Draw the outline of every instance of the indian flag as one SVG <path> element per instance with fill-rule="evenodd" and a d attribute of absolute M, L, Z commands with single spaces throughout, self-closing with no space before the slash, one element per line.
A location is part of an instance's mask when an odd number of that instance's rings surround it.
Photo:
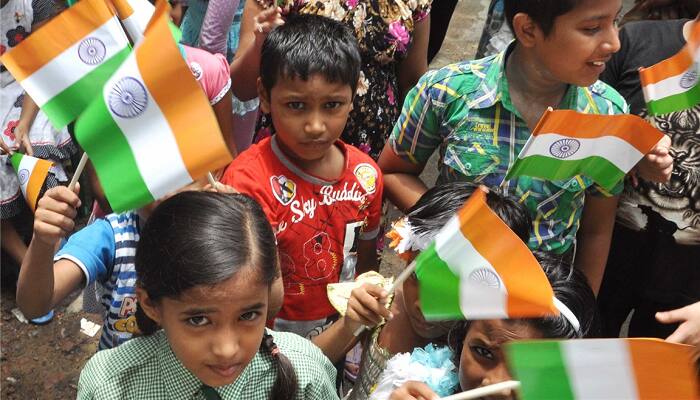
<path fill-rule="evenodd" d="M 0 59 L 11 73 L 57 128 L 62 128 L 75 119 L 101 90 L 104 83 L 124 60 L 130 52 L 129 42 L 118 20 L 104 0 L 82 0 L 64 11 L 39 29 L 6 54 Z"/>
<path fill-rule="evenodd" d="M 699 81 L 700 69 L 700 23 L 695 22 L 688 42 L 679 53 L 651 67 L 640 69 L 640 78 L 649 114 L 653 115 L 664 114 L 690 108 L 700 103 L 700 85 Z"/>
<path fill-rule="evenodd" d="M 559 314 L 554 304 L 553 290 L 540 266 L 529 249 L 517 236 L 487 205 L 485 192 L 478 188 L 461 209 L 437 235 L 434 243 L 416 258 L 416 273 L 419 283 L 419 292 L 422 312 L 428 320 L 510 318 L 515 317 L 536 317 Z"/>
<path fill-rule="evenodd" d="M 699 398 L 697 376 L 693 373 L 692 358 L 693 347 L 670 343 L 655 339 L 594 339 L 590 340 L 536 341 L 511 342 L 505 345 L 511 370 L 521 383 L 520 393 L 524 400 L 556 399 L 561 400 L 588 399 L 652 399 L 695 400 Z"/>
<path fill-rule="evenodd" d="M 515 162 L 506 175 L 506 180 L 521 176 L 529 176 L 552 180 L 564 180 L 580 175 L 587 176 L 609 191 L 651 150 L 664 135 L 639 117 L 632 115 L 605 115 L 583 114 L 568 110 L 546 110 Z"/>
<path fill-rule="evenodd" d="M 118 15 L 127 33 L 132 40 L 134 44 L 138 43 L 143 37 L 143 33 L 154 13 L 155 8 L 151 3 L 146 0 L 112 0 Z"/>
<path fill-rule="evenodd" d="M 32 211 L 35 210 L 39 197 L 40 192 L 47 177 L 49 170 L 53 164 L 49 161 L 33 157 L 19 153 L 13 153 L 11 156 L 11 162 L 18 176 L 22 193 L 27 201 Z"/>
<path fill-rule="evenodd" d="M 106 83 L 102 93 L 77 120 L 75 131 L 77 139 L 92 161 L 109 202 L 115 212 L 138 208 L 178 189 L 205 175 L 209 171 L 225 166 L 231 159 L 213 112 L 206 98 L 182 57 L 168 27 L 167 3 L 161 1 L 143 39 L 123 64 Z"/>

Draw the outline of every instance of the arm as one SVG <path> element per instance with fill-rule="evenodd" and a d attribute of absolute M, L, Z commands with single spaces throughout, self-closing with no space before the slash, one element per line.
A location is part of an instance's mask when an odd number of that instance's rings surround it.
<path fill-rule="evenodd" d="M 199 41 L 200 48 L 215 54 L 218 53 L 227 56 L 227 44 L 228 34 L 230 29 L 237 9 L 239 5 L 239 0 L 209 0 L 200 32 Z"/>
<path fill-rule="evenodd" d="M 29 318 L 34 318 L 44 315 L 71 292 L 80 286 L 83 281 L 83 274 L 78 265 L 71 261 L 63 259 L 53 263 L 54 251 L 61 238 L 67 236 L 74 228 L 74 218 L 76 214 L 76 208 L 81 204 L 78 195 L 79 185 L 76 185 L 75 192 L 71 192 L 65 187 L 60 186 L 50 190 L 39 200 L 35 216 L 34 229 L 34 235 L 22 264 L 17 285 L 17 303 L 21 311 Z"/>
<path fill-rule="evenodd" d="M 426 164 L 415 164 L 398 157 L 391 146 L 391 138 L 386 144 L 378 160 L 378 164 L 382 171 L 384 176 L 384 185 L 386 196 L 398 209 L 404 212 L 414 205 L 427 190 L 427 186 L 420 180 L 419 176 Z"/>
<path fill-rule="evenodd" d="M 435 400 L 440 398 L 424 383 L 416 381 L 408 381 L 400 387 L 392 392 L 391 395 L 390 400 Z"/>
<path fill-rule="evenodd" d="M 281 14 L 281 9 L 277 8 L 263 9 L 256 0 L 247 0 L 242 17 L 240 32 L 239 46 L 233 61 L 230 66 L 230 70 L 232 82 L 232 90 L 235 96 L 243 102 L 257 97 L 257 80 L 259 73 L 261 50 L 263 42 L 267 34 L 275 27 L 284 23 Z"/>
<path fill-rule="evenodd" d="M 388 292 L 379 286 L 366 283 L 352 290 L 345 315 L 316 337 L 312 338 L 312 342 L 319 347 L 328 358 L 334 363 L 338 363 L 359 339 L 353 334 L 361 325 L 374 326 L 380 323 L 383 318 L 390 320 L 393 316 L 386 307 L 388 299 Z"/>
<path fill-rule="evenodd" d="M 413 33 L 413 39 L 405 59 L 401 61 L 398 70 L 398 83 L 401 102 L 410 89 L 417 83 L 420 78 L 428 69 L 427 57 L 430 28 L 430 13 L 425 18 L 416 23 Z"/>
<path fill-rule="evenodd" d="M 14 132 L 16 136 L 16 143 L 18 143 L 20 151 L 24 148 L 27 155 L 33 155 L 33 151 L 29 137 L 29 132 L 37 114 L 38 114 L 39 108 L 29 95 L 30 94 L 25 93 L 23 99 L 22 107 L 18 124 L 16 127 Z"/>
<path fill-rule="evenodd" d="M 229 90 L 220 101 L 212 106 L 224 140 L 233 158 L 235 158 L 238 154 L 235 142 L 233 137 L 232 116 L 232 98 L 230 90 Z"/>
<path fill-rule="evenodd" d="M 575 264 L 585 275 L 593 291 L 597 295 L 601 284 L 607 261 L 612 235 L 619 196 L 607 197 L 598 197 L 587 194 L 581 220 L 581 225 L 577 236 L 578 244 L 575 257 Z"/>

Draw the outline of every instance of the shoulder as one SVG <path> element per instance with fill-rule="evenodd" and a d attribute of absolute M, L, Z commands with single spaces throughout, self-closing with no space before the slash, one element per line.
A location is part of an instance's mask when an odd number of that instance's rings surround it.
<path fill-rule="evenodd" d="M 356 147 L 348 144 L 345 144 L 348 160 L 348 169 L 356 169 L 358 165 L 367 165 L 375 170 L 380 173 L 380 169 L 374 160 L 367 154 L 362 151 Z"/>
<path fill-rule="evenodd" d="M 229 184 L 235 183 L 244 176 L 252 175 L 257 176 L 263 171 L 269 170 L 270 164 L 269 160 L 275 155 L 271 152 L 270 138 L 267 138 L 262 141 L 251 146 L 236 157 L 229 165 L 226 169 L 222 178 L 222 183 Z"/>
<path fill-rule="evenodd" d="M 89 397 L 89 395 L 110 392 L 110 389 L 118 390 L 120 385 L 130 382 L 135 383 L 156 371 L 158 353 L 162 346 L 168 344 L 164 337 L 164 333 L 161 331 L 147 337 L 141 337 L 130 340 L 113 349 L 98 351 L 86 364 L 81 372 L 78 387 L 78 397 Z"/>
<path fill-rule="evenodd" d="M 328 358 L 322 352 L 322 351 L 309 340 L 294 333 L 270 331 L 275 343 L 283 354 L 288 358 L 294 367 L 300 383 L 312 381 L 332 372 L 335 376 L 335 368 Z"/>
<path fill-rule="evenodd" d="M 473 98 L 479 97 L 485 86 L 489 85 L 488 78 L 496 76 L 498 71 L 493 70 L 499 66 L 497 58 L 503 55 L 499 54 L 476 60 L 464 61 L 448 65 L 436 70 L 429 71 L 421 78 L 416 86 L 421 94 L 429 98 L 433 103 L 438 105 L 450 103 L 456 101 L 468 101 Z"/>
<path fill-rule="evenodd" d="M 599 80 L 587 88 L 579 88 L 579 91 L 586 91 L 582 97 L 580 92 L 579 95 L 579 101 L 588 102 L 592 99 L 595 103 L 598 109 L 600 114 L 623 114 L 628 112 L 628 106 L 626 101 L 619 92 L 609 85 L 604 82 Z M 590 99 L 588 98 L 588 94 L 590 94 Z"/>

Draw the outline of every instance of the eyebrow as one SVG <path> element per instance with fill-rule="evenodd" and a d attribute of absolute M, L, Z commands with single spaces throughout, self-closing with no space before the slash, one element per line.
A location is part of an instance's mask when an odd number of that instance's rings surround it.
<path fill-rule="evenodd" d="M 256 311 L 265 307 L 265 304 L 261 302 L 257 303 L 256 303 L 243 308 L 242 310 L 243 312 Z"/>

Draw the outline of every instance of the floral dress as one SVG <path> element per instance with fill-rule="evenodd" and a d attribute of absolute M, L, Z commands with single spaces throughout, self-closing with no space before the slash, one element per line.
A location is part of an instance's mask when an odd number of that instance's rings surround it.
<path fill-rule="evenodd" d="M 47 179 L 44 190 L 68 179 L 61 163 L 75 153 L 76 149 L 66 129 L 56 130 L 51 124 L 44 113 L 39 111 L 28 133 L 35 157 L 52 160 L 54 164 Z M 46 11 L 51 2 L 38 0 L 9 0 L 0 10 L 2 33 L 0 40 L 0 55 L 18 44 L 29 35 L 33 21 L 39 17 L 34 10 L 40 6 L 41 11 Z M 0 66 L 0 133 L 4 142 L 14 151 L 19 147 L 13 132 L 20 119 L 24 91 L 4 66 Z M 27 205 L 21 193 L 18 177 L 9 161 L 9 155 L 0 155 L 0 214 L 2 219 L 14 217 Z"/>
<path fill-rule="evenodd" d="M 322 15 L 348 24 L 353 30 L 358 40 L 362 62 L 361 73 L 353 108 L 341 138 L 347 143 L 356 146 L 376 160 L 400 113 L 398 81 L 398 69 L 400 61 L 406 57 L 416 23 L 424 19 L 429 13 L 431 0 L 277 0 L 276 4 L 282 8 L 284 15 L 297 13 Z M 263 116 L 260 122 L 256 141 L 273 134 L 270 116 Z M 273 4 L 269 0 L 256 0 L 265 9 Z"/>

